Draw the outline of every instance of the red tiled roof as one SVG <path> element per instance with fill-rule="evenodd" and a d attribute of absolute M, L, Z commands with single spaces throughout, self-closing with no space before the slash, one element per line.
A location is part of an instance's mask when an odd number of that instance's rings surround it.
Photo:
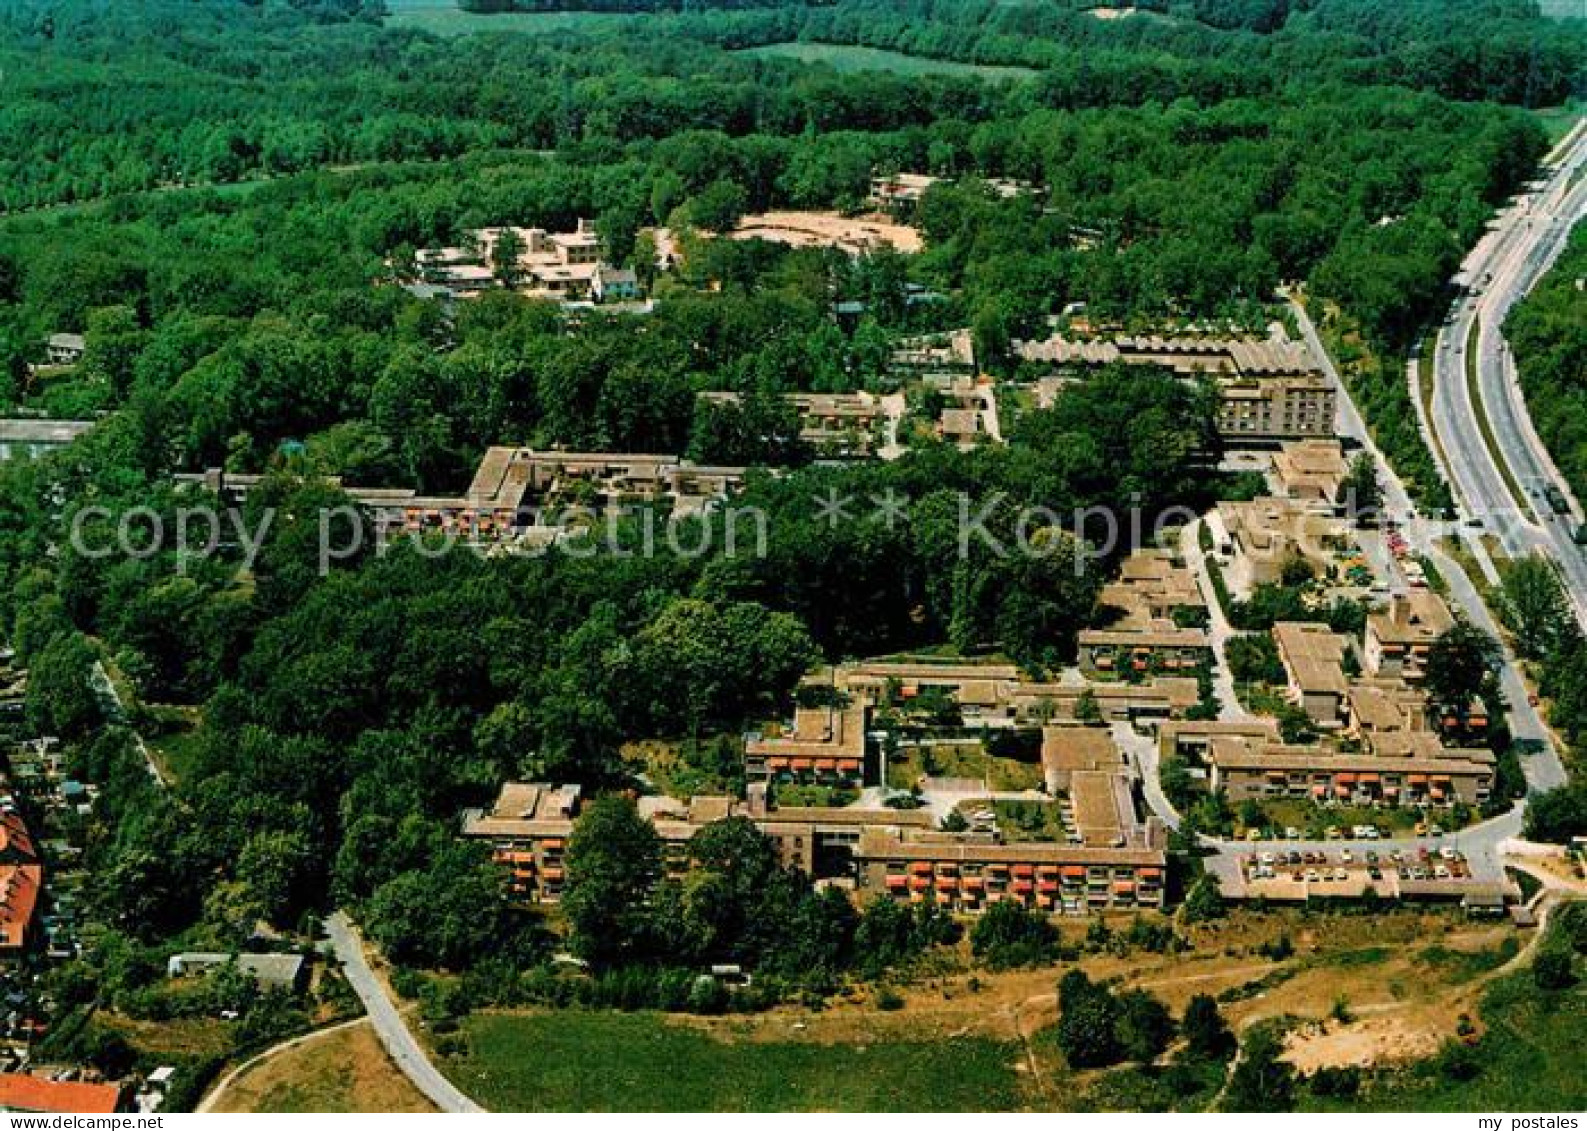
<path fill-rule="evenodd" d="M 35 914 L 43 878 L 41 866 L 36 864 L 18 865 L 0 864 L 0 951 L 21 949 L 26 943 L 27 933 Z"/>
<path fill-rule="evenodd" d="M 0 813 L 0 951 L 19 950 L 26 945 L 28 931 L 35 914 L 43 879 L 43 871 L 29 831 L 18 812 Z"/>
<path fill-rule="evenodd" d="M 38 862 L 38 855 L 29 832 L 19 813 L 13 811 L 0 814 L 0 863 L 11 863 L 18 864 Z"/>
<path fill-rule="evenodd" d="M 40 1077 L 22 1074 L 0 1074 L 0 1110 L 44 1113 L 107 1114 L 115 1112 L 120 1105 L 121 1089 L 113 1084 L 96 1084 L 73 1081 L 53 1081 Z"/>

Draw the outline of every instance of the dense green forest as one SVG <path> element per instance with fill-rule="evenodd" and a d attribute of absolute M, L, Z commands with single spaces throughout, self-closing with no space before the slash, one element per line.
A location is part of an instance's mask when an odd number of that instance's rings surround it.
<path fill-rule="evenodd" d="M 1539 284 L 1510 314 L 1503 329 L 1515 355 L 1530 417 L 1577 498 L 1587 496 L 1587 291 L 1583 290 L 1582 279 L 1587 276 L 1587 225 L 1578 224 L 1557 263 Z"/>
<path fill-rule="evenodd" d="M 1342 305 L 1386 352 L 1406 342 L 1441 305 L 1448 272 L 1546 146 L 1525 105 L 1559 100 L 1580 84 L 1583 40 L 1514 3 L 1195 4 L 1196 20 L 1101 22 L 1063 5 L 869 3 L 648 15 L 630 26 L 447 38 L 384 26 L 374 4 L 59 0 L 0 10 L 0 201 L 0 401 L 102 423 L 62 455 L 0 466 L 0 610 L 7 639 L 30 669 L 29 721 L 75 741 L 76 772 L 106 786 L 92 852 L 101 920 L 145 943 L 186 931 L 232 943 L 260 917 L 284 925 L 336 903 L 355 907 L 390 949 L 419 962 L 532 961 L 544 940 L 513 930 L 486 864 L 451 836 L 458 811 L 518 774 L 602 787 L 624 782 L 623 741 L 674 736 L 704 765 L 746 724 L 781 709 L 811 661 L 940 644 L 1009 654 L 1033 671 L 1061 663 L 1092 614 L 1105 562 L 1073 569 L 1080 546 L 1055 535 L 1056 554 L 1021 560 L 954 553 L 957 492 L 993 507 L 991 527 L 1007 533 L 1019 504 L 1162 508 L 1215 496 L 1213 398 L 1201 386 L 1108 370 L 1024 417 L 1008 446 L 965 453 L 930 444 L 895 463 L 751 475 L 744 498 L 771 516 L 766 558 L 359 553 L 318 576 L 313 509 L 342 499 L 321 477 L 439 491 L 459 488 L 486 445 L 511 443 L 695 453 L 699 458 L 781 462 L 786 422 L 735 428 L 697 416 L 695 392 L 872 388 L 900 332 L 971 324 L 988 354 L 1074 300 L 1122 320 L 1248 312 L 1288 279 Z M 955 175 L 921 210 L 928 251 L 908 261 L 702 240 L 645 323 L 494 294 L 447 313 L 393 286 L 389 264 L 481 224 L 597 225 L 613 259 L 644 265 L 642 229 L 775 206 L 855 207 L 876 171 Z M 151 506 L 174 520 L 170 473 L 216 465 L 277 472 L 247 505 L 278 514 L 257 560 L 91 559 L 68 549 L 66 533 L 83 508 Z M 124 731 L 104 728 L 85 670 L 102 653 L 151 701 L 203 708 L 176 787 L 154 787 Z M 1039 69 L 1027 82 L 847 72 L 728 49 L 804 36 Z M 855 923 L 799 886 L 774 889 L 784 917 L 843 935 L 822 961 L 862 964 L 936 936 L 934 923 Z M 891 490 L 909 499 L 905 521 L 821 522 L 811 500 L 831 490 L 863 499 Z M 46 334 L 84 330 L 88 354 L 71 377 L 34 378 Z M 985 192 L 982 177 L 1020 177 L 1046 186 L 1045 204 Z M 837 298 L 864 298 L 868 316 L 844 330 L 829 316 Z M 793 977 L 812 961 L 792 933 L 775 962 Z M 903 301 L 909 282 L 948 296 L 922 313 Z M 724 936 L 723 947 L 768 957 L 768 940 Z"/>

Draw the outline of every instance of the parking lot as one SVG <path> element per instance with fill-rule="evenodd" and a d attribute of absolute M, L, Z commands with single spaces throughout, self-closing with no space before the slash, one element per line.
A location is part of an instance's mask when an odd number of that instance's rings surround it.
<path fill-rule="evenodd" d="M 1383 898 L 1460 898 L 1478 892 L 1488 892 L 1509 887 L 1501 868 L 1486 855 L 1472 860 L 1455 844 L 1428 841 L 1384 843 L 1381 847 L 1364 846 L 1358 841 L 1346 846 L 1295 845 L 1224 853 L 1206 860 L 1208 871 L 1216 877 L 1226 898 L 1264 898 L 1282 901 L 1302 901 L 1316 897 L 1359 897 L 1370 891 Z"/>

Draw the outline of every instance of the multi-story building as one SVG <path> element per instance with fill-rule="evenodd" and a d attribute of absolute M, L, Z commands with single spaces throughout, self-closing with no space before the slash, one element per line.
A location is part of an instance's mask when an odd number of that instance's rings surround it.
<path fill-rule="evenodd" d="M 1206 376 L 1215 380 L 1222 398 L 1217 425 L 1226 442 L 1268 444 L 1285 439 L 1334 436 L 1337 404 L 1335 392 L 1304 344 L 1283 340 L 1187 336 L 1179 337 L 1117 335 L 1109 338 L 1072 340 L 1058 335 L 1045 340 L 1015 343 L 1016 354 L 1026 361 L 1049 364 L 1064 373 L 1122 364 L 1163 367 L 1183 377 Z"/>
<path fill-rule="evenodd" d="M 86 341 L 84 335 L 76 333 L 59 332 L 50 335 L 46 341 L 45 350 L 46 364 L 53 366 L 67 366 L 74 365 L 81 361 L 86 351 Z"/>
<path fill-rule="evenodd" d="M 718 796 L 679 803 L 665 798 L 642 798 L 640 811 L 651 820 L 662 842 L 668 875 L 682 875 L 691 865 L 688 843 L 706 824 L 731 817 L 747 817 L 776 844 L 785 864 L 851 889 L 861 900 L 883 895 L 913 902 L 933 901 L 956 913 L 975 914 L 997 900 L 1012 899 L 1047 912 L 1078 914 L 1113 908 L 1162 907 L 1166 872 L 1166 832 L 1157 820 L 1138 821 L 1126 790 L 1087 784 L 1074 798 L 1080 841 L 1008 841 L 996 833 L 943 834 L 928 811 L 858 808 L 785 808 L 772 805 L 766 785 L 752 782 L 746 802 Z M 578 790 L 509 782 L 491 810 L 465 813 L 462 835 L 491 843 L 495 859 L 507 868 L 513 894 L 527 901 L 556 902 L 566 883 L 565 854 L 579 807 Z"/>
<path fill-rule="evenodd" d="M 1080 670 L 1087 675 L 1118 674 L 1141 676 L 1163 672 L 1193 672 L 1212 661 L 1212 648 L 1207 632 L 1200 628 L 1179 628 L 1170 626 L 1136 630 L 1128 629 L 1094 629 L 1081 631 L 1078 636 Z"/>
<path fill-rule="evenodd" d="M 1331 744 L 1289 745 L 1234 735 L 1218 735 L 1211 740 L 1207 756 L 1211 789 L 1223 792 L 1230 801 L 1297 798 L 1348 803 L 1427 806 L 1478 805 L 1489 799 L 1494 782 L 1494 754 L 1486 748 L 1459 749 L 1442 747 L 1435 735 L 1423 733 L 1394 743 L 1380 741 L 1377 753 L 1352 753 Z"/>
<path fill-rule="evenodd" d="M 874 455 L 883 435 L 887 414 L 883 398 L 864 391 L 849 393 L 788 393 L 781 396 L 798 414 L 801 438 L 821 456 L 827 458 L 859 458 Z M 713 391 L 700 394 L 702 400 L 717 403 L 737 403 L 742 399 L 737 392 Z"/>
<path fill-rule="evenodd" d="M 1244 441 L 1270 441 L 1295 437 L 1331 435 L 1336 429 L 1337 395 L 1333 385 L 1320 373 L 1263 376 L 1243 374 L 1233 378 L 1220 378 L 1218 382 L 1221 398 L 1217 427 L 1227 443 L 1237 445 Z"/>
<path fill-rule="evenodd" d="M 1076 719 L 1082 700 L 1089 700 L 1103 720 L 1165 719 L 1182 713 L 1198 701 L 1197 679 L 1190 676 L 1160 676 L 1135 683 L 1111 681 L 1034 681 L 1026 679 L 1015 665 L 995 663 L 874 660 L 851 662 L 811 675 L 808 686 L 832 690 L 866 706 L 887 708 L 909 719 L 914 707 L 937 695 L 950 700 L 967 726 L 995 728 L 1037 725 Z"/>
<path fill-rule="evenodd" d="M 543 452 L 497 445 L 486 451 L 467 490 L 460 496 L 424 497 L 409 489 L 342 487 L 353 500 L 371 509 L 382 526 L 412 534 L 442 532 L 480 542 L 491 542 L 539 530 L 556 536 L 572 527 L 574 518 L 603 516 L 614 508 L 646 503 L 668 502 L 675 518 L 699 514 L 729 496 L 742 482 L 745 468 L 696 465 L 672 456 L 647 454 Z M 212 470 L 175 476 L 179 483 L 200 485 L 231 500 L 241 500 L 265 478 Z"/>
<path fill-rule="evenodd" d="M 1417 588 L 1391 598 L 1386 609 L 1368 616 L 1365 631 L 1365 664 L 1367 671 L 1378 676 L 1402 679 L 1408 682 L 1420 682 L 1425 673 L 1425 662 L 1434 642 L 1454 625 L 1454 619 L 1443 599 L 1429 589 Z"/>
<path fill-rule="evenodd" d="M 1234 595 L 1247 596 L 1256 585 L 1281 583 L 1290 564 L 1300 562 L 1316 576 L 1325 575 L 1333 555 L 1349 548 L 1353 539 L 1345 522 L 1294 500 L 1263 497 L 1251 500 L 1219 502 L 1208 523 L 1218 544 L 1230 561 L 1223 573 Z"/>
<path fill-rule="evenodd" d="M 890 175 L 872 177 L 870 195 L 867 202 L 871 207 L 896 214 L 910 213 L 917 208 L 931 188 L 943 182 L 943 178 L 922 174 L 900 172 Z"/>
<path fill-rule="evenodd" d="M 1193 573 L 1173 552 L 1157 549 L 1137 549 L 1121 563 L 1119 576 L 1104 585 L 1098 597 L 1098 604 L 1121 615 L 1113 627 L 1173 623 L 1186 617 L 1204 622 L 1207 606 Z"/>
<path fill-rule="evenodd" d="M 573 232 L 550 232 L 541 228 L 505 227 L 474 229 L 460 246 L 421 249 L 414 255 L 421 281 L 428 286 L 439 288 L 457 297 L 471 297 L 500 286 L 510 286 L 532 297 L 578 302 L 587 300 L 624 301 L 638 297 L 638 282 L 633 273 L 603 263 L 598 234 L 581 219 Z M 509 234 L 518 246 L 514 256 L 502 244 Z"/>
<path fill-rule="evenodd" d="M 791 726 L 774 735 L 754 734 L 747 737 L 745 745 L 745 773 L 750 780 L 810 782 L 835 785 L 857 785 L 880 776 L 871 772 L 866 739 L 867 707 L 862 704 L 845 707 L 797 707 Z"/>
<path fill-rule="evenodd" d="M 1245 737 L 1255 742 L 1278 742 L 1279 733 L 1276 721 L 1265 717 L 1253 717 L 1245 720 L 1173 720 L 1159 725 L 1157 735 L 1160 754 L 1163 759 L 1174 757 L 1184 760 L 1194 766 L 1204 766 L 1208 761 L 1213 741 L 1221 737 Z"/>

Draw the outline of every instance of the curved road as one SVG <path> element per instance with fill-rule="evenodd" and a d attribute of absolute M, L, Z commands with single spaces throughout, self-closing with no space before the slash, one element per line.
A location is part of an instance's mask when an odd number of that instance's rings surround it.
<path fill-rule="evenodd" d="M 1539 186 L 1499 213 L 1491 229 L 1468 255 L 1455 281 L 1465 288 L 1436 339 L 1432 417 L 1446 471 L 1467 513 L 1493 530 L 1512 557 L 1540 551 L 1554 559 L 1579 619 L 1587 627 L 1587 559 L 1571 537 L 1584 516 L 1531 423 L 1502 327 L 1509 310 L 1536 285 L 1564 248 L 1575 223 L 1587 212 L 1587 123 L 1579 123 L 1555 151 Z M 1570 502 L 1567 514 L 1557 515 L 1543 497 L 1550 484 Z M 1480 560 L 1488 556 L 1477 540 L 1471 540 Z"/>
<path fill-rule="evenodd" d="M 477 1113 L 485 1110 L 455 1087 L 434 1065 L 407 1026 L 395 1004 L 368 964 L 361 939 L 344 912 L 338 911 L 326 919 L 325 925 L 332 949 L 341 963 L 347 980 L 362 1001 L 377 1035 L 397 1066 L 427 1098 L 444 1113 Z"/>

